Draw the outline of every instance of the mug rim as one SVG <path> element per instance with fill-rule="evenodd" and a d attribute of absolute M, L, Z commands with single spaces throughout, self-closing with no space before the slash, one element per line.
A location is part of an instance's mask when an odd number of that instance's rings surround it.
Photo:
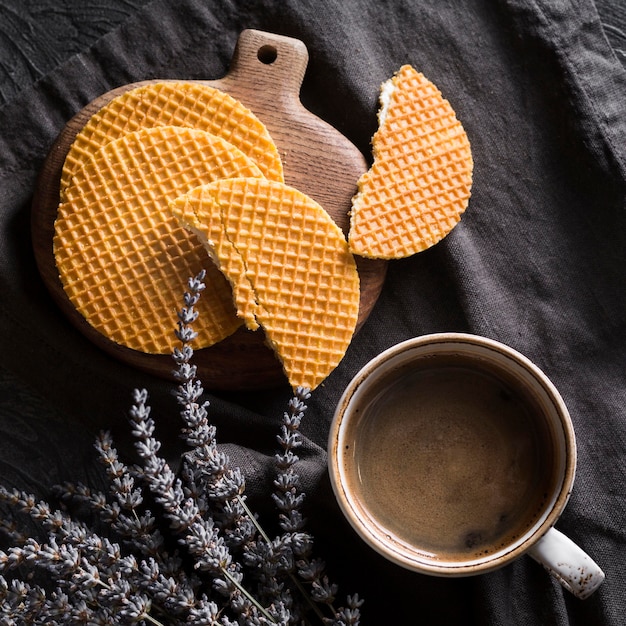
<path fill-rule="evenodd" d="M 341 510 L 358 535 L 375 550 L 391 561 L 410 570 L 440 576 L 465 576 L 487 572 L 500 568 L 528 551 L 558 520 L 570 496 L 576 471 L 576 441 L 569 412 L 559 392 L 544 372 L 534 363 L 518 351 L 504 343 L 475 334 L 455 332 L 442 332 L 423 335 L 402 341 L 388 348 L 367 362 L 351 380 L 342 395 L 337 405 L 329 431 L 328 444 L 328 467 L 332 488 Z M 345 430 L 345 417 L 350 408 L 352 399 L 368 389 L 383 373 L 376 375 L 384 365 L 419 349 L 443 344 L 456 345 L 497 353 L 498 358 L 505 357 L 526 372 L 539 384 L 558 418 L 564 449 L 559 478 L 541 516 L 524 534 L 506 547 L 486 555 L 469 560 L 449 561 L 430 559 L 418 550 L 412 550 L 399 541 L 394 540 L 380 527 L 376 533 L 376 522 L 373 516 L 367 519 L 352 503 L 352 498 L 344 480 L 342 435 Z M 386 540 L 380 535 L 387 535 Z"/>

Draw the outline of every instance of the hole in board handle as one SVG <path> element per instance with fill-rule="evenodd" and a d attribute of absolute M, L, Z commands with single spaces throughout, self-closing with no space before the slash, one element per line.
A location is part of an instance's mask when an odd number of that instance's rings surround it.
<path fill-rule="evenodd" d="M 257 53 L 257 57 L 259 61 L 267 65 L 271 64 L 277 59 L 278 52 L 275 46 L 268 44 L 260 47 Z"/>

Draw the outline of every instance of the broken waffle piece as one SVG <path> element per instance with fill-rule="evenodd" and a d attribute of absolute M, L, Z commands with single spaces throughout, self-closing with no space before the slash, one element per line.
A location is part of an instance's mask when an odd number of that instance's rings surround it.
<path fill-rule="evenodd" d="M 319 204 L 304 194 L 284 184 L 266 180 L 239 178 L 230 180 L 220 180 L 193 190 L 173 202 L 171 208 L 182 224 L 198 235 L 211 256 L 231 282 L 238 312 L 245 320 L 248 328 L 262 327 L 268 342 L 280 360 L 290 384 L 314 389 L 326 378 L 342 359 L 354 333 L 359 309 L 359 280 L 354 257 L 350 254 L 344 234 Z"/>
<path fill-rule="evenodd" d="M 180 226 L 169 209 L 169 202 L 199 185 L 217 179 L 237 176 L 262 177 L 260 169 L 242 152 L 224 140 L 205 131 L 169 126 L 160 126 L 127 134 L 96 151 L 75 173 L 60 205 L 54 227 L 53 250 L 61 282 L 69 299 L 91 326 L 113 342 L 146 353 L 170 353 L 177 343 L 173 330 L 179 305 L 181 285 L 206 268 L 206 289 L 198 305 L 199 319 L 195 326 L 198 336 L 194 343 L 199 348 L 210 346 L 231 334 L 241 323 L 234 310 L 230 285 L 219 270 L 209 263 L 204 249 L 194 236 Z"/>
<path fill-rule="evenodd" d="M 358 180 L 358 191 L 352 201 L 349 242 L 352 253 L 369 258 L 394 259 L 409 256 L 433 246 L 449 233 L 459 221 L 469 202 L 472 182 L 473 163 L 469 140 L 451 105 L 431 82 L 409 65 L 405 65 L 389 80 L 382 85 L 380 94 L 379 127 L 372 140 L 374 161 L 370 169 Z"/>
<path fill-rule="evenodd" d="M 278 150 L 264 124 L 243 104 L 224 92 L 203 83 L 184 81 L 161 81 L 140 86 L 125 92 L 111 100 L 92 116 L 76 136 L 66 156 L 61 177 L 61 196 L 69 183 L 74 172 L 81 167 L 83 161 L 105 144 L 130 132 L 162 125 L 187 127 L 206 131 L 224 139 L 239 149 L 256 163 L 266 178 L 283 181 L 283 168 Z"/>

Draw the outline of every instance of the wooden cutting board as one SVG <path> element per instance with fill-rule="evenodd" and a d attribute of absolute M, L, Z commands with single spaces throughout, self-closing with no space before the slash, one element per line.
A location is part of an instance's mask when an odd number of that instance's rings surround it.
<path fill-rule="evenodd" d="M 308 50 L 300 40 L 254 30 L 244 30 L 239 37 L 227 76 L 217 80 L 198 81 L 227 92 L 251 109 L 268 129 L 281 154 L 286 183 L 309 195 L 320 203 L 347 234 L 350 204 L 359 178 L 367 169 L 366 159 L 351 142 L 334 128 L 306 109 L 300 102 L 299 93 L 308 62 Z M 55 263 L 52 244 L 58 205 L 60 176 L 65 157 L 76 135 L 92 115 L 117 95 L 150 81 L 144 81 L 123 86 L 108 92 L 91 102 L 68 122 L 52 147 L 42 167 L 33 199 L 32 214 L 32 235 L 35 255 L 42 278 L 56 302 L 72 323 L 92 341 L 112 356 L 140 369 L 165 378 L 172 378 L 173 361 L 170 356 L 145 354 L 114 343 L 95 330 L 76 310 L 64 292 Z M 287 383 L 280 364 L 266 343 L 262 331 L 252 332 L 242 328 L 217 345 L 195 351 L 195 363 L 205 388 L 216 390 L 248 390 L 266 388 Z M 358 259 L 357 263 L 361 282 L 361 292 L 358 328 L 364 323 L 378 298 L 386 272 L 386 262 Z"/>

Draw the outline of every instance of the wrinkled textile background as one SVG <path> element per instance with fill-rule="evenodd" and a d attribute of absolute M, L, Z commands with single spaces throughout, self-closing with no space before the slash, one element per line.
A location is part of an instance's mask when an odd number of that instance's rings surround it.
<path fill-rule="evenodd" d="M 249 27 L 297 37 L 306 43 L 311 56 L 301 95 L 304 105 L 344 133 L 368 156 L 376 119 L 378 86 L 404 63 L 410 63 L 436 83 L 455 108 L 472 142 L 475 165 L 473 196 L 464 219 L 448 238 L 427 252 L 391 264 L 380 300 L 337 370 L 314 392 L 303 428 L 306 439 L 299 468 L 309 495 L 307 513 L 317 539 L 317 554 L 325 558 L 342 596 L 356 591 L 366 599 L 363 624 L 625 625 L 626 621 L 626 211 L 624 204 L 626 168 L 626 9 L 608 0 L 597 6 L 590 0 L 476 0 L 470 3 L 437 0 L 380 2 L 372 0 L 69 0 L 64 3 L 0 0 L 0 480 L 45 497 L 50 486 L 64 480 L 100 481 L 91 443 L 99 429 L 110 429 L 122 451 L 131 448 L 126 418 L 133 387 L 147 387 L 167 453 L 176 458 L 178 421 L 169 385 L 109 359 L 78 334 L 53 305 L 37 272 L 29 240 L 30 201 L 40 165 L 57 133 L 71 116 L 94 97 L 118 85 L 147 78 L 219 78 L 225 74 L 239 31 Z M 499 571 L 475 578 L 446 580 L 408 573 L 386 563 L 356 538 L 337 510 L 326 476 L 325 440 L 334 406 L 349 380 L 368 359 L 397 342 L 426 332 L 465 330 L 509 343 L 539 364 L 562 392 L 574 421 L 580 449 L 575 491 L 558 526 L 596 559 L 608 576 L 595 596 L 583 602 L 568 595 L 532 560 L 526 557 Z M 290 394 L 286 387 L 262 392 L 209 395 L 220 441 L 246 473 L 252 502 L 265 511 L 276 427 Z"/>

